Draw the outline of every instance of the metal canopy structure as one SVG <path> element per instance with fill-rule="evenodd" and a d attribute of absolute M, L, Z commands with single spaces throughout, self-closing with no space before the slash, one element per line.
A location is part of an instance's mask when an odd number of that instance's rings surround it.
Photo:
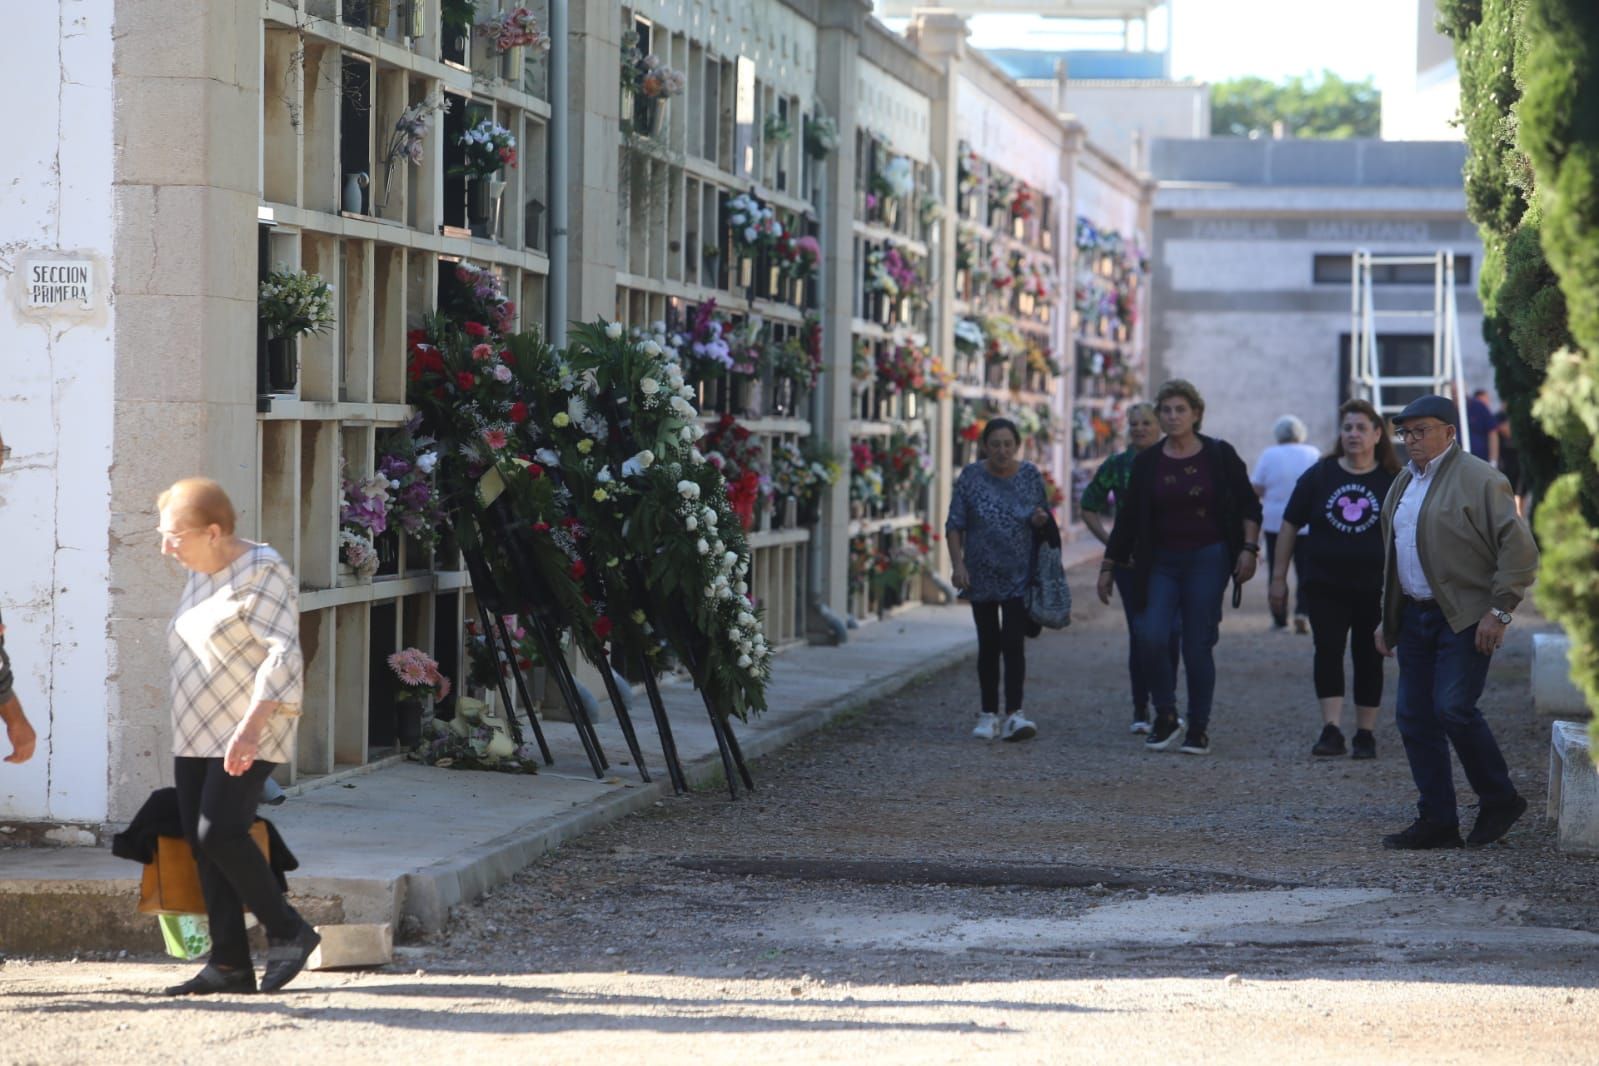
<path fill-rule="evenodd" d="M 1002 14 L 1021 14 L 1074 19 L 1096 19 L 1137 20 L 1147 18 L 1151 12 L 1166 5 L 1167 0 L 944 0 L 876 0 L 874 13 L 880 17 L 910 17 L 916 10 L 936 8 L 954 12 L 963 16 Z"/>
<path fill-rule="evenodd" d="M 1453 397 L 1459 409 L 1458 438 L 1462 449 L 1470 448 L 1457 307 L 1454 251 L 1444 250 L 1428 255 L 1376 255 L 1363 249 L 1353 253 L 1351 288 L 1352 343 L 1351 376 L 1352 395 L 1367 399 L 1384 416 L 1396 415 L 1420 390 Z M 1379 335 L 1386 323 L 1411 322 L 1410 330 L 1418 334 L 1431 333 L 1431 358 L 1429 368 L 1414 368 L 1407 373 L 1385 365 Z M 1430 268 L 1434 277 L 1431 306 L 1425 309 L 1384 307 L 1378 291 L 1397 291 L 1378 284 L 1378 273 L 1402 268 Z"/>

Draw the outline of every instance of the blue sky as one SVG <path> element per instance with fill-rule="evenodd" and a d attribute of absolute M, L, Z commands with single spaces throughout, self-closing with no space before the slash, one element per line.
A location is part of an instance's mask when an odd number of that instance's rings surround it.
<path fill-rule="evenodd" d="M 1324 68 L 1356 80 L 1371 76 L 1380 81 L 1403 69 L 1414 47 L 1415 0 L 1172 0 L 1173 75 L 1211 81 L 1253 74 L 1275 81 L 1295 74 L 1318 74 Z M 1025 39 L 1031 47 L 1046 47 L 1050 37 L 1062 40 L 1062 47 L 1094 46 L 1094 37 L 1063 34 L 1059 28 L 1083 25 L 1029 16 L 987 15 L 974 17 L 972 43 L 978 47 L 1010 47 Z M 1157 49 L 1165 43 L 1165 18 L 1158 14 L 1149 27 L 1153 44 Z M 1106 23 L 1115 35 L 1099 39 L 1107 46 L 1119 46 L 1119 23 Z"/>

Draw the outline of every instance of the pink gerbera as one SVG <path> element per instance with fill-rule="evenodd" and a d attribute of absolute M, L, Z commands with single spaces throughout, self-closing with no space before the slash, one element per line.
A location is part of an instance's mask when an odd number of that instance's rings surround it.
<path fill-rule="evenodd" d="M 497 450 L 505 448 L 508 442 L 508 435 L 504 430 L 494 427 L 489 427 L 484 430 L 482 434 L 484 442 L 492 449 Z"/>

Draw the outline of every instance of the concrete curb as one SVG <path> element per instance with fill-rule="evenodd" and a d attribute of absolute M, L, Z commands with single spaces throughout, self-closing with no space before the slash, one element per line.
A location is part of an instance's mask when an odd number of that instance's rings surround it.
<path fill-rule="evenodd" d="M 407 873 L 400 879 L 398 908 L 403 932 L 437 933 L 446 926 L 452 908 L 481 897 L 564 843 L 674 796 L 662 766 L 652 782 L 621 792 L 608 793 L 563 816 L 491 840 L 444 861 Z M 747 761 L 753 761 L 822 729 L 832 722 L 949 667 L 963 665 L 976 657 L 975 643 L 939 661 L 916 664 L 853 690 L 847 697 L 800 711 L 780 726 L 739 739 Z M 720 757 L 708 754 L 683 765 L 691 790 L 725 785 Z M 296 891 L 320 896 L 318 878 L 296 884 Z M 378 921 L 383 919 L 346 913 L 346 921 Z"/>

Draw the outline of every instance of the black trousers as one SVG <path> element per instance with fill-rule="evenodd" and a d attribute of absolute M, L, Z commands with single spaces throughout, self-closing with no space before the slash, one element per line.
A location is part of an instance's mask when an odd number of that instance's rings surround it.
<path fill-rule="evenodd" d="M 297 935 L 303 922 L 298 913 L 289 905 L 258 845 L 247 835 L 255 820 L 263 783 L 277 764 L 257 760 L 245 774 L 235 777 L 225 773 L 222 758 L 175 757 L 175 784 L 183 830 L 194 852 L 208 916 L 212 943 L 211 962 L 229 968 L 249 968 L 252 964 L 242 909 L 248 907 L 272 939 L 288 939 Z"/>
<path fill-rule="evenodd" d="M 1306 614 L 1303 583 L 1301 571 L 1301 553 L 1296 551 L 1291 562 L 1293 568 L 1295 587 L 1293 601 L 1293 613 L 1296 617 Z M 1278 533 L 1265 533 L 1268 579 L 1274 571 L 1274 564 Z M 1282 627 L 1288 623 L 1286 608 L 1283 613 L 1272 612 L 1275 626 Z"/>
<path fill-rule="evenodd" d="M 1355 705 L 1362 707 L 1377 707 L 1381 704 L 1383 688 L 1383 658 L 1375 647 L 1374 632 L 1382 620 L 1381 591 L 1362 581 L 1339 584 L 1316 582 L 1300 587 L 1308 609 L 1314 644 L 1314 683 L 1318 699 L 1341 698 L 1345 695 L 1344 655 L 1347 641 L 1353 663 Z"/>
<path fill-rule="evenodd" d="M 1005 709 L 1007 713 L 1022 709 L 1025 674 L 1025 642 L 1028 616 L 1022 598 L 1003 601 L 975 603 L 971 604 L 978 635 L 978 670 L 982 710 L 986 713 L 999 713 L 999 690 L 1001 659 L 1004 665 Z"/>

